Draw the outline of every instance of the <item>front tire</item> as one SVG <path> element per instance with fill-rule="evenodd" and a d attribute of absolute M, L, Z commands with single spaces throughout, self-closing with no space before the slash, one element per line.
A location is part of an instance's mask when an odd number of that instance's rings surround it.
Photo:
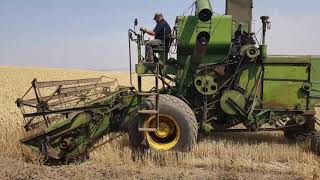
<path fill-rule="evenodd" d="M 137 149 L 147 149 L 149 148 L 157 150 L 173 150 L 185 152 L 191 150 L 196 143 L 198 132 L 198 126 L 196 118 L 193 112 L 189 106 L 184 102 L 180 99 L 176 97 L 168 95 L 160 95 L 159 100 L 159 127 L 156 132 L 142 132 L 138 131 L 139 125 L 139 119 L 141 124 L 144 128 L 157 128 L 157 120 L 156 115 L 138 115 L 133 119 L 131 121 L 131 125 L 128 131 L 129 133 L 129 141 L 132 148 Z M 151 110 L 155 109 L 155 97 L 153 96 L 148 98 L 141 106 L 142 108 L 147 110 Z"/>

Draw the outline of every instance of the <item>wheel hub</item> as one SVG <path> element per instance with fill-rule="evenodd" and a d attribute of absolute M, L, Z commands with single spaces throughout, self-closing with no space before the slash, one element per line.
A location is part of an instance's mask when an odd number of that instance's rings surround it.
<path fill-rule="evenodd" d="M 160 114 L 159 121 L 159 128 L 154 132 L 145 132 L 145 136 L 146 140 L 151 148 L 158 150 L 168 150 L 172 148 L 177 144 L 180 137 L 180 128 L 178 125 L 177 121 L 172 117 L 168 115 Z M 152 128 L 157 127 L 157 118 L 156 116 L 152 116 L 152 117 L 145 121 L 144 126 L 146 128 Z"/>
<path fill-rule="evenodd" d="M 159 127 L 155 133 L 157 133 L 155 134 L 161 138 L 164 138 L 168 136 L 170 133 L 170 127 L 167 123 L 161 122 L 159 123 Z"/>

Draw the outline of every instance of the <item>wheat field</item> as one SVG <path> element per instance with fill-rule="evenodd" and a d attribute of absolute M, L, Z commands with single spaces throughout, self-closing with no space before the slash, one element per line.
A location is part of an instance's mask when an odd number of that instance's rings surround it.
<path fill-rule="evenodd" d="M 1 66 L 0 71 L 0 156 L 0 179 L 7 179 L 285 179 L 320 179 L 320 158 L 310 152 L 308 142 L 292 143 L 284 139 L 282 132 L 272 133 L 257 133 L 253 134 L 245 133 L 234 133 L 230 134 L 222 133 L 200 138 L 196 147 L 190 153 L 162 152 L 148 152 L 139 161 L 133 161 L 131 151 L 128 145 L 128 137 L 125 136 L 101 147 L 89 155 L 90 159 L 84 163 L 65 166 L 51 167 L 43 165 L 35 153 L 19 144 L 19 140 L 24 134 L 22 126 L 22 115 L 14 103 L 17 98 L 22 96 L 30 85 L 31 80 L 36 77 L 39 81 L 73 79 L 105 76 L 117 78 L 121 85 L 129 85 L 129 74 L 125 72 L 111 72 L 50 68 L 20 67 L 9 67 Z M 152 79 L 147 79 L 143 82 L 151 87 L 153 83 Z"/>

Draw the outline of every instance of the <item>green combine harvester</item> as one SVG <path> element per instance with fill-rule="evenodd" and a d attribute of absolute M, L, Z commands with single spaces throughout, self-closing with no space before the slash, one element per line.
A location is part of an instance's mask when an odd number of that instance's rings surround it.
<path fill-rule="evenodd" d="M 17 99 L 16 104 L 21 110 L 24 118 L 26 134 L 25 138 L 21 139 L 21 143 L 41 153 L 46 159 L 62 161 L 76 160 L 86 156 L 93 150 L 111 139 L 103 137 L 109 134 L 115 134 L 128 133 L 130 144 L 133 150 L 144 150 L 148 149 L 163 150 L 190 151 L 197 142 L 198 133 L 234 132 L 283 131 L 285 137 L 291 140 L 301 140 L 311 137 L 311 151 L 320 156 L 320 133 L 315 130 L 319 121 L 315 116 L 315 108 L 320 102 L 320 56 L 268 56 L 266 40 L 266 33 L 270 26 L 269 16 L 261 16 L 262 28 L 262 38 L 261 42 L 257 40 L 256 34 L 251 31 L 253 0 L 227 0 L 225 14 L 219 15 L 213 13 L 211 4 L 209 0 L 198 0 L 194 3 L 195 9 L 195 14 L 188 16 L 178 16 L 170 38 L 170 42 L 167 46 L 163 45 L 154 48 L 154 52 L 157 58 L 156 62 L 146 62 L 142 54 L 146 42 L 143 31 L 137 30 L 138 20 L 134 23 L 135 28 L 129 30 L 130 71 L 133 65 L 131 54 L 132 42 L 137 46 L 137 62 L 134 67 L 137 75 L 138 86 L 125 87 L 117 85 L 117 80 L 105 77 L 97 78 L 60 81 L 40 82 L 34 79 L 28 92 L 21 98 Z M 144 77 L 153 77 L 155 81 L 154 88 L 145 91 Z M 134 73 L 130 72 L 131 85 Z M 242 124 L 244 128 L 237 128 Z"/>

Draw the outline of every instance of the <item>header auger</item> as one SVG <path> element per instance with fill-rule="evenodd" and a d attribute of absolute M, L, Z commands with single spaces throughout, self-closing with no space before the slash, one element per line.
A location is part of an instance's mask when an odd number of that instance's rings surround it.
<path fill-rule="evenodd" d="M 34 80 L 30 89 L 35 92 L 34 97 L 17 99 L 17 104 L 22 110 L 25 121 L 25 128 L 29 133 L 21 142 L 39 152 L 49 159 L 65 160 L 81 158 L 88 153 L 103 136 L 111 132 L 128 132 L 130 144 L 133 149 L 144 149 L 189 151 L 196 144 L 198 133 L 276 131 L 283 131 L 285 137 L 293 140 L 311 137 L 311 150 L 320 156 L 320 137 L 315 125 L 320 123 L 315 116 L 315 107 L 320 101 L 320 56 L 269 56 L 265 39 L 270 26 L 270 18 L 266 16 L 261 17 L 262 29 L 262 41 L 260 42 L 251 28 L 253 1 L 249 0 L 227 0 L 226 14 L 220 15 L 213 13 L 211 4 L 209 0 L 198 0 L 194 3 L 196 13 L 188 16 L 178 16 L 169 41 L 163 45 L 152 47 L 155 57 L 155 61 L 147 61 L 143 55 L 143 46 L 149 41 L 145 39 L 143 30 L 137 30 L 138 20 L 134 23 L 135 28 L 129 30 L 129 38 L 130 70 L 132 65 L 131 48 L 134 42 L 137 47 L 137 60 L 135 67 L 138 83 L 137 88 L 132 85 L 132 73 L 130 73 L 131 87 L 123 87 L 115 85 L 116 81 L 111 79 L 98 78 L 63 81 L 41 82 Z M 144 91 L 144 76 L 154 77 L 155 81 L 154 87 L 148 91 Z M 41 89 L 50 87 L 55 89 L 43 96 Z M 241 123 L 246 128 L 238 129 L 233 128 Z"/>

